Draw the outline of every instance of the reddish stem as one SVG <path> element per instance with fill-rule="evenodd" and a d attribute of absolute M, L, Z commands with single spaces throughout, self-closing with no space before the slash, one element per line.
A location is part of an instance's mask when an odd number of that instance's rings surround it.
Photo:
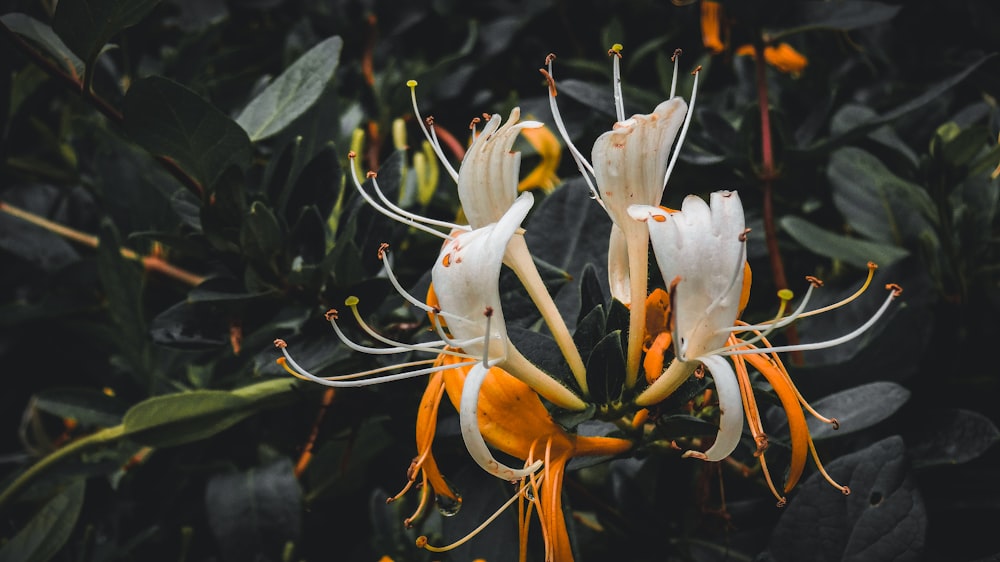
<path fill-rule="evenodd" d="M 769 109 L 769 100 L 766 77 L 766 66 L 762 42 L 754 42 L 755 73 L 761 124 L 761 150 L 762 162 L 758 176 L 763 184 L 763 219 L 766 242 L 772 274 L 777 289 L 787 289 L 788 285 L 777 239 L 773 203 L 773 181 L 778 177 L 775 169 Z M 795 325 L 791 324 L 785 332 L 789 345 L 797 345 L 799 341 Z M 794 351 L 789 354 L 793 364 L 802 365 L 801 352 Z"/>

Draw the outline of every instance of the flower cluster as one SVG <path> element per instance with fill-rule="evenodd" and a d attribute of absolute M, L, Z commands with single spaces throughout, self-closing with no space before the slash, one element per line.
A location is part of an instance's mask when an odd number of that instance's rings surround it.
<path fill-rule="evenodd" d="M 431 268 L 432 286 L 424 298 L 411 294 L 396 279 L 386 244 L 379 249 L 385 275 L 402 297 L 426 314 L 437 340 L 417 343 L 393 341 L 365 323 L 352 296 L 345 304 L 375 346 L 352 341 L 341 328 L 338 310 L 326 314 L 340 341 L 358 352 L 372 354 L 426 354 L 428 358 L 334 378 L 314 375 L 295 362 L 283 341 L 276 341 L 284 356 L 278 360 L 293 375 L 332 387 L 355 387 L 430 375 L 416 421 L 417 454 L 408 471 L 408 482 L 397 498 L 419 482 L 420 502 L 407 524 L 421 515 L 431 501 L 457 508 L 462 499 L 442 475 L 432 452 L 438 410 L 446 395 L 459 413 L 463 441 L 475 462 L 495 477 L 519 483 L 518 491 L 501 509 L 518 502 L 523 560 L 533 513 L 537 514 L 548 560 L 571 560 L 573 555 L 560 498 L 567 462 L 575 456 L 620 456 L 642 444 L 649 413 L 693 376 L 710 376 L 718 399 L 718 433 L 708 448 L 693 446 L 682 455 L 714 463 L 728 457 L 740 444 L 746 418 L 767 482 L 780 504 L 801 476 L 810 451 L 823 474 L 805 422 L 806 411 L 836 425 L 811 409 L 793 384 L 777 353 L 838 345 L 870 329 L 901 291 L 890 284 L 884 304 L 861 327 L 834 340 L 791 346 L 771 346 L 768 335 L 798 319 L 845 305 L 855 297 L 821 309 L 809 309 L 810 296 L 822 283 L 810 277 L 807 292 L 792 312 L 786 310 L 794 296 L 788 291 L 779 292 L 780 308 L 772 321 L 751 325 L 739 320 L 749 297 L 751 276 L 746 254 L 747 232 L 742 205 L 737 191 L 715 191 L 708 201 L 691 194 L 677 211 L 658 206 L 693 114 L 698 73 L 688 102 L 673 92 L 649 114 L 625 117 L 619 72 L 620 44 L 611 48 L 616 122 L 594 142 L 590 161 L 571 142 L 557 104 L 552 54 L 541 71 L 547 78 L 553 123 L 590 189 L 591 198 L 606 211 L 613 224 L 608 244 L 609 308 L 627 309 L 627 327 L 623 330 L 621 388 L 610 401 L 587 388 L 603 374 L 588 371 L 589 350 L 578 346 L 535 267 L 522 226 L 534 203 L 532 192 L 519 192 L 520 154 L 511 151 L 517 135 L 543 126 L 537 121 L 522 121 L 517 108 L 505 120 L 494 114 L 476 131 L 458 171 L 447 160 L 432 123 L 421 120 L 413 80 L 410 85 L 414 109 L 428 142 L 455 183 L 467 225 L 422 217 L 396 205 L 384 195 L 373 172 L 366 188 L 351 165 L 354 186 L 370 205 L 387 216 L 442 239 L 441 251 Z M 554 376 L 522 352 L 509 338 L 499 286 L 503 265 L 513 270 L 547 325 L 571 377 Z M 781 486 L 773 483 L 763 455 L 768 443 L 751 387 L 749 365 L 769 382 L 788 417 L 791 440 L 791 465 Z M 554 413 L 577 412 L 576 420 L 598 417 L 635 430 L 614 436 L 583 436 L 555 421 Z M 493 454 L 497 450 L 524 462 L 510 467 Z M 422 536 L 417 545 L 437 552 L 458 546 L 434 547 Z M 648 275 L 650 245 L 660 277 Z M 875 271 L 874 264 L 861 290 L 866 290 Z"/>

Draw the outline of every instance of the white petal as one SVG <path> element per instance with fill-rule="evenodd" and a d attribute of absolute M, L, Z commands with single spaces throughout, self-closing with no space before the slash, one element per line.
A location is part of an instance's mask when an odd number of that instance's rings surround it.
<path fill-rule="evenodd" d="M 627 246 L 625 232 L 613 223 L 609 242 L 608 257 L 608 273 L 611 295 L 614 298 L 627 305 L 631 303 L 630 288 L 630 278 Z"/>
<path fill-rule="evenodd" d="M 635 115 L 630 119 L 616 124 L 612 130 L 603 134 L 595 141 L 592 153 L 593 168 L 600 195 L 613 221 L 621 226 L 628 222 L 627 208 L 632 205 L 659 205 L 663 192 L 663 181 L 671 148 L 686 114 L 687 104 L 680 98 L 673 98 L 659 104 L 651 114 Z"/>
<path fill-rule="evenodd" d="M 500 303 L 499 282 L 501 267 L 507 245 L 517 231 L 533 204 L 533 196 L 526 192 L 516 199 L 507 212 L 495 223 L 468 232 L 460 233 L 445 244 L 432 270 L 432 280 L 441 310 L 446 316 L 448 328 L 457 340 L 472 340 L 486 335 L 486 318 L 484 313 L 488 307 L 492 309 L 489 338 L 491 342 L 489 358 L 498 358 L 505 352 L 506 330 Z M 472 355 L 482 355 L 483 346 L 475 344 L 465 346 L 465 351 Z"/>
<path fill-rule="evenodd" d="M 744 419 L 741 396 L 738 382 L 731 366 L 727 360 L 718 356 L 704 356 L 697 359 L 703 363 L 711 373 L 714 380 L 719 401 L 720 413 L 719 424 L 720 428 L 715 441 L 709 449 L 703 453 L 705 460 L 714 462 L 722 460 L 731 454 L 740 441 Z M 702 456 L 696 453 L 692 455 L 685 453 L 686 456 Z"/>
<path fill-rule="evenodd" d="M 489 371 L 488 367 L 480 363 L 472 367 L 465 378 L 460 404 L 460 422 L 463 439 L 468 450 L 473 459 L 485 470 L 493 475 L 506 480 L 516 480 L 534 473 L 538 467 L 537 463 L 522 469 L 515 469 L 502 464 L 493 456 L 480 432 L 478 421 L 478 402 L 480 389 Z"/>

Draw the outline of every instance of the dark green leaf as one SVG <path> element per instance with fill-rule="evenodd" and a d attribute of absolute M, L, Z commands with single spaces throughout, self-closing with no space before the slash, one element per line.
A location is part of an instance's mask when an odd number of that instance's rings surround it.
<path fill-rule="evenodd" d="M 108 395 L 95 389 L 82 388 L 53 388 L 45 389 L 36 394 L 34 405 L 38 409 L 60 417 L 74 419 L 82 424 L 104 427 L 110 427 L 120 424 L 127 405 L 119 399 Z"/>
<path fill-rule="evenodd" d="M 150 348 L 146 322 L 144 317 L 142 304 L 143 280 L 140 267 L 137 262 L 125 259 L 120 252 L 121 246 L 118 231 L 110 221 L 106 220 L 101 224 L 100 244 L 98 250 L 98 272 L 107 299 L 109 310 L 121 335 L 118 341 L 121 352 L 128 358 L 138 377 L 150 377 Z"/>
<path fill-rule="evenodd" d="M 934 225 L 938 223 L 937 210 L 929 195 L 924 189 L 897 176 L 872 154 L 857 148 L 847 147 L 834 151 L 827 169 L 827 176 L 831 183 L 834 202 L 851 227 L 872 240 L 886 244 L 903 245 L 934 231 Z"/>
<path fill-rule="evenodd" d="M 261 559 L 279 559 L 286 542 L 297 542 L 301 533 L 302 515 L 302 495 L 291 461 L 288 457 L 281 457 L 262 466 L 243 471 L 215 475 L 208 480 L 205 489 L 205 504 L 209 527 L 222 552 L 224 560 L 233 561 Z"/>
<path fill-rule="evenodd" d="M 813 253 L 845 262 L 859 268 L 865 268 L 868 262 L 873 262 L 886 267 L 910 254 L 907 250 L 894 246 L 852 238 L 827 231 L 799 217 L 788 215 L 780 219 L 781 228 L 794 240 Z"/>
<path fill-rule="evenodd" d="M 597 344 L 607 334 L 606 325 L 606 319 L 603 305 L 597 305 L 585 316 L 577 323 L 577 327 L 573 335 L 573 339 L 575 344 L 580 351 L 582 357 L 587 357 L 592 351 Z"/>
<path fill-rule="evenodd" d="M 960 464 L 977 458 L 1000 440 L 1000 432 L 994 422 L 984 415 L 974 411 L 962 409 L 945 409 L 930 413 L 924 417 L 921 429 L 914 431 L 910 449 L 913 460 L 914 467 L 919 468 L 931 466 Z"/>
<path fill-rule="evenodd" d="M 71 50 L 81 57 L 88 65 L 92 65 L 97 56 L 114 35 L 126 28 L 135 25 L 154 7 L 158 4 L 160 0 L 73 0 L 58 3 L 53 19 L 53 28 Z"/>
<path fill-rule="evenodd" d="M 229 343 L 229 321 L 220 310 L 205 303 L 181 301 L 156 315 L 150 325 L 150 333 L 153 343 L 178 349 L 192 350 L 217 348 Z"/>
<path fill-rule="evenodd" d="M 198 94 L 175 82 L 159 76 L 150 76 L 133 83 L 125 96 L 123 110 L 126 131 L 133 140 L 154 155 L 170 158 L 205 188 L 211 187 L 217 178 L 232 165 L 245 169 L 249 164 L 252 150 L 250 140 L 241 127 Z"/>
<path fill-rule="evenodd" d="M 319 98 L 323 90 L 332 78 L 338 64 L 343 41 L 335 35 L 314 46 L 288 68 L 244 108 L 236 120 L 247 133 L 252 141 L 257 141 L 271 136 L 281 131 L 296 118 L 312 106 Z"/>
<path fill-rule="evenodd" d="M 242 248 L 247 256 L 263 263 L 270 263 L 282 247 L 283 241 L 282 228 L 274 214 L 264 203 L 258 201 L 253 203 L 243 222 L 240 239 Z"/>
<path fill-rule="evenodd" d="M 957 168 L 967 166 L 989 145 L 991 140 L 988 130 L 983 126 L 973 126 L 962 129 L 953 121 L 939 127 L 932 142 L 931 149 L 932 156 L 939 149 L 940 155 L 948 165 Z"/>
<path fill-rule="evenodd" d="M 880 381 L 857 386 L 825 397 L 812 403 L 813 408 L 825 416 L 836 418 L 839 422 L 839 429 L 835 430 L 831 425 L 810 417 L 808 421 L 811 435 L 816 440 L 831 437 L 835 437 L 854 433 L 875 425 L 894 414 L 910 398 L 910 391 L 897 383 Z"/>
<path fill-rule="evenodd" d="M 836 459 L 826 464 L 827 470 L 833 479 L 850 488 L 850 495 L 845 495 L 830 486 L 819 472 L 812 474 L 791 498 L 771 536 L 769 552 L 777 562 L 808 560 L 819 562 L 862 562 L 871 560 L 920 561 L 924 545 L 927 517 L 922 497 L 908 469 L 903 441 L 899 436 L 891 436 L 860 451 Z"/>
<path fill-rule="evenodd" d="M 62 490 L 45 503 L 37 513 L 8 541 L 0 549 L 0 562 L 47 562 L 55 556 L 70 537 L 75 526 L 83 505 L 86 485 L 84 479 L 73 479 Z"/>
<path fill-rule="evenodd" d="M 11 30 L 33 41 L 39 45 L 70 74 L 79 79 L 83 75 L 85 67 L 84 63 L 56 34 L 51 27 L 23 13 L 8 13 L 0 17 L 0 21 Z"/>
<path fill-rule="evenodd" d="M 600 340 L 586 360 L 587 383 L 589 388 L 592 401 L 598 404 L 607 404 L 620 400 L 624 389 L 626 367 L 620 331 L 616 330 L 607 334 Z"/>
<path fill-rule="evenodd" d="M 704 419 L 688 415 L 680 414 L 661 417 L 656 423 L 658 433 L 667 438 L 698 436 L 712 436 L 718 434 L 718 426 Z"/>
<path fill-rule="evenodd" d="M 770 34 L 774 37 L 780 37 L 808 30 L 819 29 L 826 29 L 840 31 L 848 31 L 885 22 L 893 18 L 900 11 L 901 7 L 880 2 L 861 0 L 839 0 L 835 2 L 813 1 L 800 2 L 796 7 L 797 11 L 796 20 L 802 22 L 791 29 L 776 31 Z"/>

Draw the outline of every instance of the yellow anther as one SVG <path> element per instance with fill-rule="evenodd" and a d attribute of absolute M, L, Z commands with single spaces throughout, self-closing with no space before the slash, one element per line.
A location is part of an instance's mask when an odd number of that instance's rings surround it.
<path fill-rule="evenodd" d="M 357 305 L 359 301 L 358 297 L 354 296 L 350 296 L 345 299 L 345 305 L 349 307 L 353 307 Z"/>
<path fill-rule="evenodd" d="M 406 82 L 406 84 L 410 89 L 415 88 L 418 84 L 419 83 L 415 80 L 411 79 Z"/>
<path fill-rule="evenodd" d="M 611 47 L 610 51 L 616 54 L 620 54 L 620 52 L 624 49 L 623 45 L 619 43 L 614 43 Z"/>
<path fill-rule="evenodd" d="M 778 298 L 784 301 L 790 301 L 794 298 L 794 294 L 792 290 L 785 288 L 787 289 L 782 289 L 777 292 Z"/>

